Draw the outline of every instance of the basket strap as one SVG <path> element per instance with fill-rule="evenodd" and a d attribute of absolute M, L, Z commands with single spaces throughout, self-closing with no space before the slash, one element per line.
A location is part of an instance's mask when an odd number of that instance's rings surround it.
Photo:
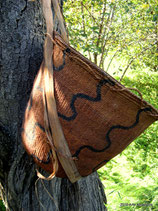
<path fill-rule="evenodd" d="M 50 36 L 46 36 L 45 40 L 44 49 L 43 75 L 44 88 L 43 98 L 44 104 L 44 112 L 45 128 L 47 136 L 53 152 L 53 158 L 55 159 L 54 163 L 55 167 L 55 171 L 57 171 L 58 166 L 57 162 L 57 156 L 67 176 L 72 183 L 77 181 L 77 180 L 81 178 L 74 161 L 72 158 L 66 139 L 65 139 L 63 131 L 58 117 L 55 97 L 54 94 L 53 68 L 52 62 L 53 47 L 53 43 L 49 37 Z M 44 15 L 46 21 L 47 33 L 48 34 L 52 36 L 53 34 L 53 18 L 51 4 L 51 0 L 42 0 L 43 11 Z M 53 7 L 55 2 L 57 5 L 57 0 L 52 0 L 53 5 Z M 59 11 L 56 10 L 57 13 L 60 13 L 60 9 Z M 53 176 L 56 172 L 53 172 L 52 175 Z"/>

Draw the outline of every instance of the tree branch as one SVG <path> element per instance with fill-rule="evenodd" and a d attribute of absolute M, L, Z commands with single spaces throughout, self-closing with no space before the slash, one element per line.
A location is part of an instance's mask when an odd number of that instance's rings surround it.
<path fill-rule="evenodd" d="M 99 65 L 101 68 L 101 64 L 103 66 L 104 57 L 105 57 L 104 53 L 106 44 L 108 39 L 108 37 L 110 30 L 114 15 L 115 7 L 116 7 L 115 5 L 112 9 L 107 21 L 106 26 L 108 27 L 105 27 L 109 30 L 107 32 L 105 28 L 103 38 L 102 42 L 102 45 L 101 50 L 102 48 L 102 53 Z M 106 34 L 106 39 L 105 36 L 105 32 Z M 106 54 L 107 56 L 107 51 Z"/>
<path fill-rule="evenodd" d="M 120 50 L 121 49 L 117 49 L 111 58 L 111 59 L 107 67 L 106 72 L 108 72 L 110 66 L 113 60 L 117 54 Z"/>
<path fill-rule="evenodd" d="M 129 61 L 120 79 L 120 83 L 121 82 L 126 73 L 128 69 L 134 61 L 134 60 L 140 56 L 143 52 L 147 50 L 152 49 L 155 44 L 157 43 L 155 42 L 152 46 L 152 47 L 149 47 L 144 49 L 138 54 L 134 57 L 129 59 Z"/>
<path fill-rule="evenodd" d="M 82 1 L 81 4 L 84 8 L 85 6 L 85 8 L 88 12 L 90 16 L 91 18 L 92 16 L 93 21 L 96 22 L 96 19 L 95 18 L 89 10 L 83 3 Z"/>
<path fill-rule="evenodd" d="M 86 34 L 85 25 L 85 19 L 83 7 L 83 2 L 81 2 L 81 6 L 82 20 L 82 25 L 84 33 L 85 34 Z"/>
<path fill-rule="evenodd" d="M 84 34 L 86 35 L 86 31 L 85 22 L 85 18 L 83 6 L 84 6 L 83 3 L 84 2 L 81 2 L 81 6 L 82 20 L 82 25 Z M 89 51 L 88 52 L 89 58 L 91 61 L 91 55 Z M 87 40 L 86 38 L 86 43 L 85 43 L 87 46 Z"/>
<path fill-rule="evenodd" d="M 98 48 L 100 43 L 101 36 L 103 28 L 103 24 L 105 15 L 106 7 L 106 2 L 105 0 L 102 13 L 101 22 L 99 28 L 99 32 L 97 41 L 96 46 L 96 48 Z M 94 61 L 96 65 L 97 63 L 97 58 L 98 54 L 96 53 L 94 53 Z"/>

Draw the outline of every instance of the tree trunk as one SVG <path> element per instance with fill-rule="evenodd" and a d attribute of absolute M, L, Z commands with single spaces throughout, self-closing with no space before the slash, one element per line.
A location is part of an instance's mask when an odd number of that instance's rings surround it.
<path fill-rule="evenodd" d="M 105 210 L 104 203 L 106 199 L 102 185 L 96 173 L 82 179 L 78 183 L 72 184 L 66 179 L 55 178 L 50 181 L 37 180 L 36 171 L 35 172 L 36 167 L 33 161 L 28 156 L 21 143 L 21 127 L 24 113 L 27 102 L 28 101 L 34 78 L 42 61 L 44 34 L 44 20 L 39 1 L 17 0 L 1 0 L 0 5 L 1 3 L 1 42 L 2 46 L 0 60 L 0 138 L 0 186 L 1 194 L 7 210 L 22 210 L 26 211 L 53 210 L 81 210 L 100 211 Z M 56 22 L 56 30 L 58 25 Z"/>

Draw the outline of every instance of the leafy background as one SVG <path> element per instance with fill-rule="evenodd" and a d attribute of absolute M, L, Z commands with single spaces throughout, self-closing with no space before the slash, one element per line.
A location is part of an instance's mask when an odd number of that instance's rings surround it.
<path fill-rule="evenodd" d="M 84 55 L 126 86 L 127 87 L 134 87 L 139 89 L 143 95 L 143 98 L 158 109 L 158 19 L 158 4 L 157 0 L 72 0 L 64 0 L 64 16 L 69 34 L 70 44 Z M 98 171 L 100 177 L 104 185 L 108 203 L 107 206 L 109 211 L 118 210 L 158 210 L 158 124 L 155 122 L 140 136 L 120 154 L 110 161 Z M 1 200 L 0 202 L 0 210 L 5 210 Z M 153 206 L 138 206 L 148 204 Z M 124 202 L 124 206 L 119 205 Z"/>
<path fill-rule="evenodd" d="M 73 1 L 65 1 L 64 8 L 64 15 L 69 33 L 70 44 L 93 62 L 95 63 L 127 87 L 134 87 L 140 90 L 145 100 L 157 108 L 158 108 L 158 19 L 158 2 L 154 0 L 78 0 Z M 118 210 L 158 210 L 158 126 L 157 122 L 152 125 L 120 154 L 110 161 L 103 167 L 98 172 L 103 184 L 104 184 L 108 202 L 107 207 L 109 211 Z M 120 206 L 122 202 L 127 206 Z"/>

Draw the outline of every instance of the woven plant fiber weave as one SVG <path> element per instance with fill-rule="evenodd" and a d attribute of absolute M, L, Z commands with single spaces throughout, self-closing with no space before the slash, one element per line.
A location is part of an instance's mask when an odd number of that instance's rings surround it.
<path fill-rule="evenodd" d="M 117 81 L 79 53 L 74 49 L 65 43 L 59 35 L 55 32 L 54 36 L 53 65 L 54 75 L 55 97 L 56 98 L 58 114 L 72 157 L 76 158 L 75 163 L 81 176 L 86 176 L 101 167 L 118 154 L 122 152 L 127 146 L 158 118 L 158 111 L 145 101 L 140 98 L 127 89 Z M 37 164 L 45 170 L 52 173 L 53 169 L 53 163 L 52 152 L 45 132 L 44 121 L 43 86 L 43 79 L 42 64 L 34 83 L 30 98 L 25 112 L 25 116 L 23 124 L 22 137 L 24 146 L 28 154 L 32 156 Z M 59 167 L 56 176 L 63 177 L 67 177 L 62 167 L 59 162 Z"/>

